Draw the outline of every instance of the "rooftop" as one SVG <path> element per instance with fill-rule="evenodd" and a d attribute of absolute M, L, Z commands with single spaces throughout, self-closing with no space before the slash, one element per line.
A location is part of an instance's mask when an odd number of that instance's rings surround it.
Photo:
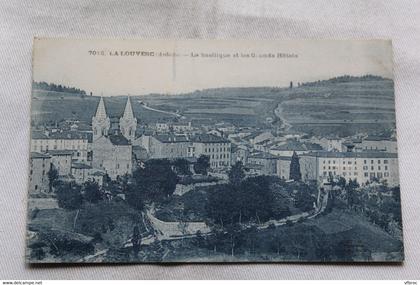
<path fill-rule="evenodd" d="M 230 141 L 226 139 L 212 134 L 197 134 L 191 138 L 191 141 L 195 142 L 210 143 L 227 143 Z"/>
<path fill-rule="evenodd" d="M 30 154 L 30 158 L 33 159 L 40 159 L 51 158 L 51 156 L 44 154 L 36 152 L 31 152 Z"/>
<path fill-rule="evenodd" d="M 52 156 L 58 156 L 73 155 L 73 151 L 71 150 L 49 150 L 48 153 L 49 154 Z"/>
<path fill-rule="evenodd" d="M 269 153 L 265 152 L 258 152 L 260 153 L 251 154 L 249 157 L 249 158 L 264 159 L 278 159 L 278 157 Z"/>
<path fill-rule="evenodd" d="M 91 169 L 93 168 L 89 165 L 82 163 L 78 163 L 74 162 L 71 167 L 77 169 Z"/>
<path fill-rule="evenodd" d="M 123 135 L 119 134 L 117 135 L 109 135 L 108 137 L 113 145 L 129 145 L 129 142 Z"/>
<path fill-rule="evenodd" d="M 164 143 L 174 143 L 187 142 L 189 141 L 187 136 L 185 135 L 176 135 L 171 133 L 168 133 L 164 134 L 160 134 L 154 135 L 154 139 L 155 138 L 161 142 Z"/>

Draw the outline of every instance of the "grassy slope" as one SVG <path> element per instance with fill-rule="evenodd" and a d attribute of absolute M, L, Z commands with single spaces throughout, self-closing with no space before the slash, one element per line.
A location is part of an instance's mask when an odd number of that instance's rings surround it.
<path fill-rule="evenodd" d="M 347 83 L 328 83 L 318 86 L 306 86 L 292 89 L 259 87 L 253 88 L 227 88 L 211 89 L 185 94 L 167 96 L 156 94 L 138 97 L 134 97 L 132 101 L 135 114 L 142 123 L 152 123 L 158 120 L 173 118 L 173 116 L 144 109 L 140 101 L 146 102 L 150 106 L 155 108 L 174 112 L 179 111 L 189 119 L 196 121 L 218 122 L 223 121 L 230 122 L 240 125 L 246 125 L 264 127 L 267 117 L 274 117 L 273 111 L 278 103 L 282 103 L 285 118 L 295 129 L 316 134 L 337 134 L 348 135 L 359 132 L 375 133 L 395 127 L 395 114 L 393 84 L 392 80 L 377 80 L 373 81 L 358 81 Z M 42 91 L 34 91 L 35 98 L 32 104 L 32 119 L 38 122 L 75 118 L 83 121 L 90 122 L 99 101 L 99 97 L 83 97 L 71 94 Z M 121 116 L 126 100 L 126 96 L 105 97 L 106 106 L 110 115 L 117 117 Z"/>

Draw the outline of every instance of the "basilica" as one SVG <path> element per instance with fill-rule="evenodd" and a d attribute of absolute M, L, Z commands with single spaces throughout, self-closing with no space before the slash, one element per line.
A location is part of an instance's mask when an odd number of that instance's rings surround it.
<path fill-rule="evenodd" d="M 95 114 L 92 120 L 92 131 L 93 135 L 92 144 L 92 167 L 102 169 L 104 169 L 111 179 L 115 179 L 126 174 L 131 174 L 133 165 L 132 158 L 132 143 L 135 138 L 137 124 L 137 120 L 134 116 L 129 96 L 127 100 L 123 115 L 117 122 L 117 127 L 113 127 L 111 118 L 108 116 L 103 98 L 101 97 Z"/>

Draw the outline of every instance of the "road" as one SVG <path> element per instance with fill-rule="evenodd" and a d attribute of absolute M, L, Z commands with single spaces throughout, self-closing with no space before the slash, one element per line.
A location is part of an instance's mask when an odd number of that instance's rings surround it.
<path fill-rule="evenodd" d="M 172 112 L 162 110 L 153 108 L 146 105 L 145 105 L 143 101 L 139 101 L 142 105 L 142 107 L 148 110 L 157 112 L 166 114 L 171 115 L 178 117 L 182 117 L 182 115 Z"/>
<path fill-rule="evenodd" d="M 277 107 L 274 111 L 275 115 L 281 120 L 281 129 L 284 129 L 282 130 L 287 131 L 292 127 L 291 124 L 288 123 L 284 116 L 283 111 L 282 103 L 279 103 Z"/>
<path fill-rule="evenodd" d="M 143 224 L 150 234 L 142 238 L 141 243 L 143 245 L 147 245 L 159 240 L 175 240 L 195 237 L 196 232 L 199 231 L 204 235 L 211 234 L 211 229 L 203 222 L 187 222 L 183 223 L 177 222 L 166 222 L 160 220 L 154 216 L 155 211 L 153 205 L 146 210 L 146 221 L 143 215 Z M 318 196 L 318 202 L 314 211 L 309 211 L 294 215 L 278 220 L 270 220 L 258 226 L 257 229 L 267 229 L 270 225 L 279 226 L 285 225 L 288 222 L 297 223 L 301 218 L 308 219 L 312 219 L 321 214 L 326 209 L 328 202 L 328 192 L 323 193 L 319 189 Z M 89 262 L 89 261 L 104 255 L 108 252 L 108 249 L 104 249 L 81 259 L 80 262 Z M 131 247 L 132 245 L 131 238 L 124 244 L 123 248 Z"/>

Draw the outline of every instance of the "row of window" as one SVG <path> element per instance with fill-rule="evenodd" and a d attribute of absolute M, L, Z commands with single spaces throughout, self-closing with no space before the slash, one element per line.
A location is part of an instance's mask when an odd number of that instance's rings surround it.
<path fill-rule="evenodd" d="M 328 170 L 334 170 L 339 169 L 338 167 L 334 166 L 329 166 L 328 165 Z M 343 166 L 342 169 L 343 170 L 352 170 L 352 167 L 350 166 L 346 168 L 346 166 Z M 369 167 L 367 166 L 363 166 L 363 170 L 369 170 Z M 382 168 L 379 164 L 377 167 L 377 170 L 382 170 Z M 386 165 L 384 165 L 384 170 L 388 170 L 388 166 Z M 373 166 L 370 167 L 371 170 L 375 170 L 375 167 Z M 326 166 L 323 166 L 323 169 L 326 170 L 327 168 Z M 354 166 L 354 170 L 357 170 L 357 166 Z"/>
<path fill-rule="evenodd" d="M 376 178 L 389 177 L 389 172 L 368 172 L 364 172 L 364 177 Z M 358 176 L 358 172 L 343 172 L 339 175 L 345 176 L 343 177 L 350 176 Z M 324 171 L 323 174 L 324 177 L 331 175 L 337 175 L 337 172 L 335 171 Z"/>
<path fill-rule="evenodd" d="M 224 153 L 226 154 L 220 154 L 220 156 L 217 154 L 212 154 L 211 157 L 213 159 L 228 159 L 229 157 L 229 153 Z"/>
<path fill-rule="evenodd" d="M 229 147 L 224 147 L 216 148 L 212 147 L 214 148 L 205 148 L 204 151 L 205 153 L 210 152 L 228 152 L 230 151 Z"/>
<path fill-rule="evenodd" d="M 328 164 L 331 164 L 332 161 L 332 164 L 336 164 L 336 160 L 327 160 Z M 342 163 L 342 164 L 346 164 L 346 163 L 350 165 L 353 163 L 353 162 L 349 160 L 349 161 L 346 162 L 345 159 Z M 384 159 L 383 162 L 383 164 L 387 164 L 389 163 L 388 160 Z M 381 164 L 381 160 L 379 158 L 377 161 L 377 164 Z M 370 160 L 370 163 L 373 164 L 375 163 L 375 160 Z M 368 160 L 364 160 L 364 164 L 368 164 Z M 323 164 L 326 164 L 326 160 L 323 160 Z M 354 160 L 354 164 L 357 164 L 357 160 Z"/>

